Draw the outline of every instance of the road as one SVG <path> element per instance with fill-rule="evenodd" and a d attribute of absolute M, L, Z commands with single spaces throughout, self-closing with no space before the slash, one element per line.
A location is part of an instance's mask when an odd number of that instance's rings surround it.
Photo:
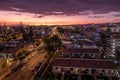
<path fill-rule="evenodd" d="M 63 39 L 62 38 L 62 37 L 58 31 L 57 32 L 57 27 L 54 27 L 52 30 L 52 35 L 56 34 L 57 36 L 58 34 L 59 38 Z"/>
<path fill-rule="evenodd" d="M 37 54 L 33 57 L 30 59 L 32 60 L 30 60 L 21 68 L 17 71 L 11 74 L 11 75 L 4 79 L 2 80 L 30 80 L 32 78 L 33 74 L 32 75 L 31 71 L 39 62 L 43 62 L 45 53 L 40 53 L 42 54 Z M 36 53 L 38 52 L 33 52 Z"/>

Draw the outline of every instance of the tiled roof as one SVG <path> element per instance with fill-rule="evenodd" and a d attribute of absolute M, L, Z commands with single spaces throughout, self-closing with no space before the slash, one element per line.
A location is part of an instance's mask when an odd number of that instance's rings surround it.
<path fill-rule="evenodd" d="M 100 50 L 98 49 L 96 49 L 84 48 L 85 49 L 81 48 L 83 49 L 79 48 L 75 49 L 77 48 L 73 48 L 69 49 L 64 49 L 60 51 L 64 53 L 70 53 L 68 52 L 75 53 L 100 53 Z"/>
<path fill-rule="evenodd" d="M 71 67 L 84 68 L 93 68 L 106 69 L 116 69 L 116 68 L 112 62 L 110 61 L 106 61 L 92 60 L 85 60 L 71 59 L 55 59 L 53 65 L 54 66 L 58 66 L 67 67 Z"/>

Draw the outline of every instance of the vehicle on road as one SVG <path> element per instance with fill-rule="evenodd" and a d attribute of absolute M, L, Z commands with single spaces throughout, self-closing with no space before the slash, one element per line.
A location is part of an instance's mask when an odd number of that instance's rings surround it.
<path fill-rule="evenodd" d="M 11 70 L 11 72 L 15 72 L 22 67 L 25 63 L 20 63 L 22 64 L 19 64 Z"/>
<path fill-rule="evenodd" d="M 37 72 L 40 67 L 42 63 L 40 61 L 37 65 L 37 66 L 34 67 L 31 71 L 32 75 L 33 74 L 36 72 Z"/>

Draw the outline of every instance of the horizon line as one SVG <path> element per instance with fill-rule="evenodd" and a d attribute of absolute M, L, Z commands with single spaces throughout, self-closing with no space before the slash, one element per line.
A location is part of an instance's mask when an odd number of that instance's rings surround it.
<path fill-rule="evenodd" d="M 9 26 L 22 25 L 28 26 L 32 25 L 30 26 L 35 25 L 33 26 L 46 25 L 46 26 L 49 25 L 47 26 L 51 25 L 49 26 L 56 25 L 79 25 L 92 24 L 101 24 L 114 23 L 120 23 L 119 21 L 115 22 L 105 22 L 91 23 L 78 23 L 64 24 L 59 23 L 61 24 L 49 24 L 46 22 L 42 24 L 37 24 L 29 23 L 25 23 L 21 21 L 19 22 L 12 22 L 15 24 L 13 24 L 6 22 L 0 22 L 0 26 Z"/>

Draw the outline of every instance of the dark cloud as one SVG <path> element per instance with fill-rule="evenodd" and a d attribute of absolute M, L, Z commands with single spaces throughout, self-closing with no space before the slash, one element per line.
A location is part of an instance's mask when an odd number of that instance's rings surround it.
<path fill-rule="evenodd" d="M 45 16 L 39 16 L 36 18 L 43 18 Z"/>
<path fill-rule="evenodd" d="M 13 0 L 0 0 L 0 3 L 8 3 L 13 2 Z"/>
<path fill-rule="evenodd" d="M 17 13 L 14 14 L 17 15 L 21 15 L 23 14 Z"/>
<path fill-rule="evenodd" d="M 0 10 L 14 10 L 10 8 L 13 7 L 17 9 L 17 8 L 21 10 L 21 12 L 27 12 L 39 14 L 50 15 L 77 15 L 75 14 L 79 15 L 89 15 L 89 13 L 82 13 L 80 14 L 80 12 L 88 11 L 92 11 L 94 14 L 98 14 L 107 13 L 115 11 L 120 11 L 120 0 L 0 0 Z M 63 13 L 58 13 L 61 12 Z"/>
<path fill-rule="evenodd" d="M 40 16 L 36 15 L 32 18 L 42 18 L 46 16 L 43 15 L 38 15 Z"/>
<path fill-rule="evenodd" d="M 105 16 L 90 16 L 87 18 L 103 18 Z"/>

